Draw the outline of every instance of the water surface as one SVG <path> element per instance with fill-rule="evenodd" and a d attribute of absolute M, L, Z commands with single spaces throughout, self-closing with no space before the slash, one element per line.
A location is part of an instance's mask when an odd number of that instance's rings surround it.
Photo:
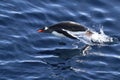
<path fill-rule="evenodd" d="M 119 80 L 120 78 L 120 63 L 119 65 L 120 59 L 120 46 L 119 44 L 101 47 L 96 46 L 91 49 L 88 54 L 84 55 L 81 52 L 81 45 L 79 49 L 74 48 L 73 41 L 69 39 L 65 38 L 61 38 L 54 36 L 51 34 L 38 33 L 37 30 L 42 27 L 51 25 L 61 21 L 74 21 L 89 27 L 96 30 L 99 30 L 100 26 L 104 26 L 104 30 L 106 34 L 119 36 L 120 24 L 120 9 L 119 0 L 71 0 L 67 1 L 63 0 L 1 0 L 0 3 L 0 45 L 1 43 L 0 50 L 0 80 Z M 62 40 L 65 44 L 59 44 Z"/>

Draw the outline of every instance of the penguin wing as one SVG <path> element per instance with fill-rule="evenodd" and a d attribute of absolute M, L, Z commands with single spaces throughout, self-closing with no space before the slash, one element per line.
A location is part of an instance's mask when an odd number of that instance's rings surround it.
<path fill-rule="evenodd" d="M 72 39 L 77 39 L 77 37 L 73 36 L 75 35 L 70 34 L 67 32 L 62 30 L 58 30 L 57 32 L 62 34 L 66 36 L 67 37 L 71 38 Z"/>

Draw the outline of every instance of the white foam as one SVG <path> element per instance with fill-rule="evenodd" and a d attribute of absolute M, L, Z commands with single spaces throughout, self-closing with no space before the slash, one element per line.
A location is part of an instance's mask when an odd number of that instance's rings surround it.
<path fill-rule="evenodd" d="M 109 36 L 104 33 L 103 29 L 100 29 L 100 33 L 96 32 L 93 32 L 93 36 L 92 34 L 91 39 L 93 42 L 104 44 L 103 43 L 113 42 L 113 38 Z"/>
<path fill-rule="evenodd" d="M 92 45 L 99 44 L 103 44 L 113 42 L 113 38 L 105 34 L 103 30 L 103 26 L 101 29 L 100 27 L 100 33 L 92 30 L 90 30 L 93 34 L 90 36 L 86 35 L 84 31 L 84 33 L 81 34 L 83 35 L 79 34 L 79 36 L 77 35 L 79 38 L 79 40 L 86 44 Z"/>

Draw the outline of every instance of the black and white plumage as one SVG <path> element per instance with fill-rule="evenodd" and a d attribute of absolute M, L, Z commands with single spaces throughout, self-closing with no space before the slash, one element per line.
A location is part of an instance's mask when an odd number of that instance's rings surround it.
<path fill-rule="evenodd" d="M 51 33 L 57 36 L 60 36 L 63 37 L 64 36 L 72 39 L 77 39 L 77 37 L 73 34 L 77 32 L 85 32 L 86 30 L 89 30 L 87 28 L 79 24 L 80 23 L 72 22 L 72 21 L 64 21 L 64 22 L 61 22 L 56 24 L 48 27 L 45 27 L 43 29 L 38 30 L 38 32 L 46 32 L 46 33 Z M 70 32 L 72 32 L 70 33 Z M 71 34 L 71 33 L 73 33 Z"/>
<path fill-rule="evenodd" d="M 70 21 L 66 21 L 62 22 L 52 25 L 48 27 L 44 27 L 44 28 L 38 30 L 38 32 L 42 32 L 51 33 L 57 36 L 68 37 L 68 38 L 81 40 L 82 42 L 88 45 L 93 45 L 94 43 L 97 44 L 95 43 L 100 44 L 106 42 L 112 42 L 113 40 L 112 38 L 104 34 L 105 33 L 101 30 L 100 29 L 100 33 L 98 33 L 95 31 L 91 30 L 88 28 L 78 23 Z"/>
<path fill-rule="evenodd" d="M 61 36 L 62 35 L 68 37 L 72 39 L 77 39 L 77 37 L 73 34 L 80 31 L 82 31 L 82 32 L 87 30 L 87 28 L 83 26 L 78 23 L 69 21 L 65 21 L 67 22 L 63 22 L 50 26 L 49 29 L 52 30 L 52 33 L 58 36 L 60 35 Z"/>

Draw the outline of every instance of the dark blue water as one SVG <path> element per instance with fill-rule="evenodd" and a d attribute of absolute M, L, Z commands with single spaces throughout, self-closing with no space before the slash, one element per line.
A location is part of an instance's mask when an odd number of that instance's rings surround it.
<path fill-rule="evenodd" d="M 61 21 L 74 21 L 80 23 L 89 27 L 90 28 L 97 30 L 102 26 L 104 26 L 104 30 L 106 34 L 111 35 L 115 35 L 119 36 L 120 29 L 119 24 L 120 26 L 120 0 L 0 0 L 0 80 L 120 80 L 120 44 L 118 44 L 107 46 L 99 47 L 95 46 L 85 55 L 81 54 L 81 49 L 75 49 L 73 45 L 71 45 L 75 42 L 67 38 L 59 38 L 50 34 L 38 33 L 37 30 L 42 27 L 51 25 Z M 64 42 L 65 44 L 61 43 Z"/>

